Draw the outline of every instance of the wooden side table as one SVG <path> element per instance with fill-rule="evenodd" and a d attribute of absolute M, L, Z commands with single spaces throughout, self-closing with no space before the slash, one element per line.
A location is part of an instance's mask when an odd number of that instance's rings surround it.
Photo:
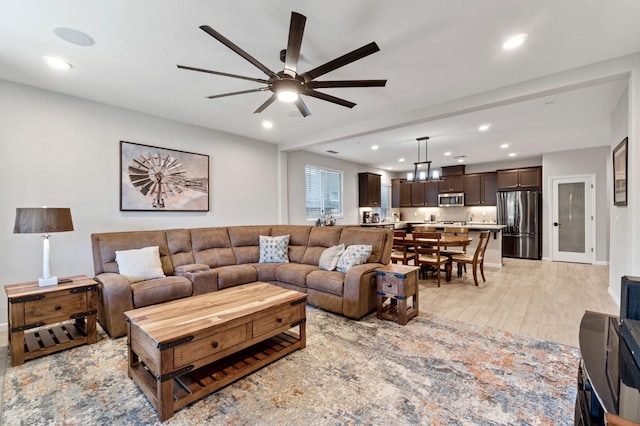
<path fill-rule="evenodd" d="M 419 307 L 418 298 L 418 275 L 419 267 L 402 265 L 391 265 L 382 267 L 376 269 L 377 287 L 377 318 L 396 321 L 401 325 L 406 325 L 407 322 L 418 314 Z"/>
<path fill-rule="evenodd" d="M 53 286 L 39 287 L 37 281 L 18 284 L 5 285 L 8 302 L 9 324 L 9 342 L 12 366 L 21 365 L 27 360 L 84 344 L 91 344 L 97 341 L 96 319 L 97 307 L 97 283 L 83 274 L 63 279 L 70 281 Z"/>

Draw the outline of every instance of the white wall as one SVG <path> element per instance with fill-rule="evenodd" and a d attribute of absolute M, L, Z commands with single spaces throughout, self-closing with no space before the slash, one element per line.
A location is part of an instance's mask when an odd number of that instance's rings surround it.
<path fill-rule="evenodd" d="M 550 211 L 553 203 L 550 179 L 564 176 L 595 175 L 595 215 L 596 221 L 595 226 L 596 238 L 594 247 L 596 263 L 605 264 L 609 261 L 609 207 L 608 202 L 609 190 L 607 177 L 608 170 L 607 166 L 610 159 L 610 150 L 608 146 L 594 148 L 548 153 L 543 156 L 543 191 L 546 196 L 543 197 L 543 216 L 542 220 L 543 244 L 543 259 L 551 259 L 552 255 L 551 225 L 552 219 Z"/>
<path fill-rule="evenodd" d="M 313 165 L 343 172 L 343 195 L 344 217 L 337 220 L 337 225 L 349 225 L 359 223 L 358 190 L 358 172 L 370 172 L 382 175 L 381 184 L 391 186 L 391 174 L 383 170 L 371 168 L 358 164 L 304 151 L 293 151 L 287 153 L 288 160 L 287 164 L 288 210 L 288 224 L 313 224 L 313 221 L 307 221 L 306 214 L 305 165 Z"/>
<path fill-rule="evenodd" d="M 612 114 L 612 120 L 611 137 L 609 151 L 608 177 L 607 184 L 610 189 L 608 195 L 607 204 L 610 209 L 610 231 L 611 245 L 610 252 L 611 256 L 610 267 L 610 292 L 619 304 L 620 296 L 620 278 L 624 275 L 635 275 L 630 269 L 633 264 L 630 247 L 633 241 L 638 239 L 638 235 L 631 235 L 630 230 L 632 226 L 630 212 L 630 208 L 626 206 L 613 206 L 613 176 L 611 160 L 612 156 L 612 151 L 625 137 L 629 136 L 629 91 L 627 90 L 622 95 Z M 631 155 L 629 155 L 629 169 L 635 169 Z M 629 190 L 628 197 L 631 203 L 633 195 Z M 629 154 L 633 153 L 630 145 Z M 630 137 L 629 145 L 633 144 Z M 629 189 L 632 185 L 628 180 Z"/>
<path fill-rule="evenodd" d="M 278 223 L 278 154 L 276 145 L 231 135 L 139 113 L 11 83 L 0 80 L 0 157 L 3 163 L 0 172 L 2 203 L 0 210 L 0 266 L 3 284 L 35 280 L 42 275 L 42 238 L 36 234 L 12 234 L 16 207 L 70 207 L 75 228 L 73 232 L 51 234 L 52 270 L 53 275 L 93 274 L 90 241 L 90 233 L 124 230 L 161 229 L 166 228 Z M 119 212 L 119 144 L 120 140 L 210 155 L 210 211 L 206 213 L 152 212 Z M 0 305 L 0 324 L 7 322 L 7 305 L 3 301 Z M 5 300 L 3 286 L 0 300 Z"/>

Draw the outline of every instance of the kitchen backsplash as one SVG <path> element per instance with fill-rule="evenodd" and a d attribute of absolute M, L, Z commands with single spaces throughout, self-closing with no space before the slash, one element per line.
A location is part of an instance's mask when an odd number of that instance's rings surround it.
<path fill-rule="evenodd" d="M 476 222 L 495 223 L 496 219 L 497 209 L 495 206 L 484 206 L 480 207 L 429 207 L 407 208 L 391 209 L 393 214 L 398 214 L 401 221 L 423 220 L 430 221 L 432 215 L 435 216 L 435 221 L 459 221 Z"/>

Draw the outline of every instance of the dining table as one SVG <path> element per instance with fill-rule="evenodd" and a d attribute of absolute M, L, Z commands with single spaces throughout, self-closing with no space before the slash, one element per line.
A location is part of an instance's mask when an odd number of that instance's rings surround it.
<path fill-rule="evenodd" d="M 447 257 L 447 261 L 445 266 L 446 278 L 447 282 L 451 281 L 452 275 L 452 268 L 453 262 L 450 256 L 447 256 L 446 251 L 442 247 L 466 247 L 472 242 L 472 238 L 468 237 L 468 235 L 459 235 L 441 234 L 440 242 L 441 254 Z M 407 234 L 405 238 L 405 246 L 428 245 L 436 245 L 439 240 L 430 238 L 422 238 L 416 239 L 413 234 Z"/>

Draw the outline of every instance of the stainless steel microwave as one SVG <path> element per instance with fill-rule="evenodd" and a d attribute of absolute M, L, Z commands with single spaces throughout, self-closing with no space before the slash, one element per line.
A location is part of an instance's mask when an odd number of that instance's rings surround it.
<path fill-rule="evenodd" d="M 440 207 L 459 206 L 464 206 L 464 193 L 444 193 L 442 194 L 438 194 L 438 204 Z"/>

